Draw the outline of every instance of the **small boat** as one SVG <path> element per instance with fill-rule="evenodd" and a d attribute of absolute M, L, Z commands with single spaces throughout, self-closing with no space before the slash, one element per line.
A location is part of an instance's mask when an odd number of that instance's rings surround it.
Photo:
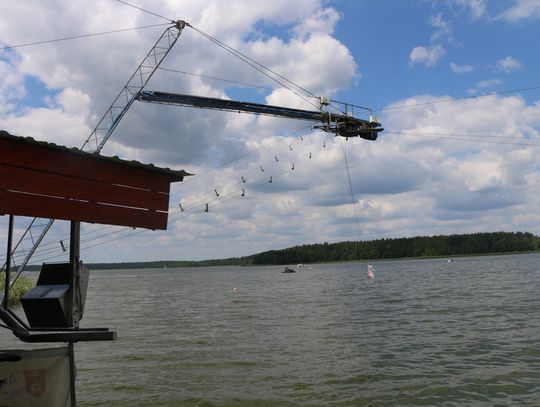
<path fill-rule="evenodd" d="M 295 273 L 296 271 L 294 269 L 287 267 L 286 266 L 282 272 L 283 273 Z"/>

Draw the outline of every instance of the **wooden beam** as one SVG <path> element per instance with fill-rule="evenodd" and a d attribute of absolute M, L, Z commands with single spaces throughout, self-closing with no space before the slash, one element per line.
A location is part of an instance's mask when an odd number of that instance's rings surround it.
<path fill-rule="evenodd" d="M 129 207 L 167 211 L 169 198 L 168 191 L 169 184 L 167 183 L 166 192 L 160 192 L 130 187 L 123 185 L 109 183 L 83 178 L 77 178 L 70 175 L 61 174 L 0 164 L 0 189 L 57 197 L 61 197 L 79 200 L 91 201 Z"/>
<path fill-rule="evenodd" d="M 167 212 L 124 207 L 76 200 L 10 191 L 0 190 L 0 214 L 10 214 L 24 216 L 49 218 L 53 219 L 74 220 L 85 222 L 137 227 L 152 229 L 166 229 L 167 223 Z"/>

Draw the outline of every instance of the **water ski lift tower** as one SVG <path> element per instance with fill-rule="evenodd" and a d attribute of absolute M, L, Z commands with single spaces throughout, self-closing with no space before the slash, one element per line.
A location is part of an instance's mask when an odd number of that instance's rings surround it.
<path fill-rule="evenodd" d="M 180 19 L 166 29 L 114 100 L 80 150 L 75 150 L 12 136 L 4 132 L 0 132 L 0 167 L 3 172 L 0 178 L 0 215 L 9 215 L 8 243 L 5 270 L 6 282 L 0 316 L 6 327 L 24 342 L 67 342 L 69 346 L 71 381 L 71 405 L 75 407 L 73 342 L 111 340 L 116 336 L 106 328 L 81 328 L 78 323 L 83 314 L 88 272 L 80 260 L 80 222 L 101 223 L 155 229 L 166 229 L 169 186 L 171 182 L 181 181 L 188 174 L 183 171 L 175 171 L 98 155 L 134 101 L 259 114 L 317 122 L 316 128 L 344 137 L 359 137 L 373 142 L 383 129 L 373 116 L 368 120 L 358 119 L 347 113 L 331 113 L 320 110 L 312 111 L 260 104 L 163 92 L 143 91 L 146 85 L 176 42 L 185 27 L 192 27 Z M 71 221 L 70 252 L 69 264 L 43 265 L 36 287 L 22 300 L 28 324 L 8 308 L 11 261 L 22 259 L 15 267 L 22 272 L 55 219 Z M 35 216 L 12 251 L 13 215 Z M 17 355 L 0 352 L 0 362 L 17 359 Z M 27 240 L 30 248 L 25 250 Z"/>
<path fill-rule="evenodd" d="M 177 41 L 185 28 L 192 26 L 183 20 L 171 21 L 171 26 L 167 27 L 111 104 L 81 148 L 82 150 L 99 153 L 133 103 L 136 101 L 189 107 L 266 115 L 285 118 L 303 120 L 318 123 L 312 127 L 347 138 L 357 137 L 372 141 L 376 140 L 380 132 L 384 130 L 376 117 L 370 115 L 369 120 L 357 118 L 350 112 L 331 113 L 322 109 L 331 102 L 325 98 L 320 97 L 320 110 L 307 110 L 222 99 L 155 91 L 146 91 L 145 87 L 160 65 Z M 42 240 L 52 225 L 54 219 L 36 218 L 32 220 L 19 240 L 11 254 L 11 258 L 20 262 L 17 266 L 20 271 L 24 270 Z"/>

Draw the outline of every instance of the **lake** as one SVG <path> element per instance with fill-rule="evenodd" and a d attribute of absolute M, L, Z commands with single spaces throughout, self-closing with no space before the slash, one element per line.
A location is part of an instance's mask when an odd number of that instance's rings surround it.
<path fill-rule="evenodd" d="M 367 279 L 367 263 L 316 264 L 297 269 L 296 273 L 284 274 L 281 267 L 231 267 L 154 270 L 92 271 L 82 327 L 108 327 L 118 332 L 118 341 L 76 344 L 77 380 L 77 397 L 79 406 L 163 406 L 238 407 L 303 406 L 537 406 L 540 399 L 540 254 L 456 258 L 451 263 L 444 259 L 374 261 L 375 280 Z M 15 348 L 22 347 L 9 332 L 1 330 L 0 345 Z"/>

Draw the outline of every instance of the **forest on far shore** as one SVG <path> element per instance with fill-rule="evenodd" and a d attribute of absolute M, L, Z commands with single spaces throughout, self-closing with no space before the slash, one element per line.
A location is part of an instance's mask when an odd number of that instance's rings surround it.
<path fill-rule="evenodd" d="M 512 253 L 540 251 L 540 237 L 524 232 L 487 232 L 481 233 L 380 239 L 367 241 L 345 241 L 347 242 L 309 244 L 278 250 L 272 250 L 248 256 L 198 261 L 172 261 L 166 260 L 149 262 L 105 263 L 87 264 L 92 269 L 118 269 L 180 267 L 203 267 L 235 265 L 239 266 L 260 265 L 283 265 L 290 264 L 372 260 L 377 259 L 388 259 L 434 257 Z"/>

